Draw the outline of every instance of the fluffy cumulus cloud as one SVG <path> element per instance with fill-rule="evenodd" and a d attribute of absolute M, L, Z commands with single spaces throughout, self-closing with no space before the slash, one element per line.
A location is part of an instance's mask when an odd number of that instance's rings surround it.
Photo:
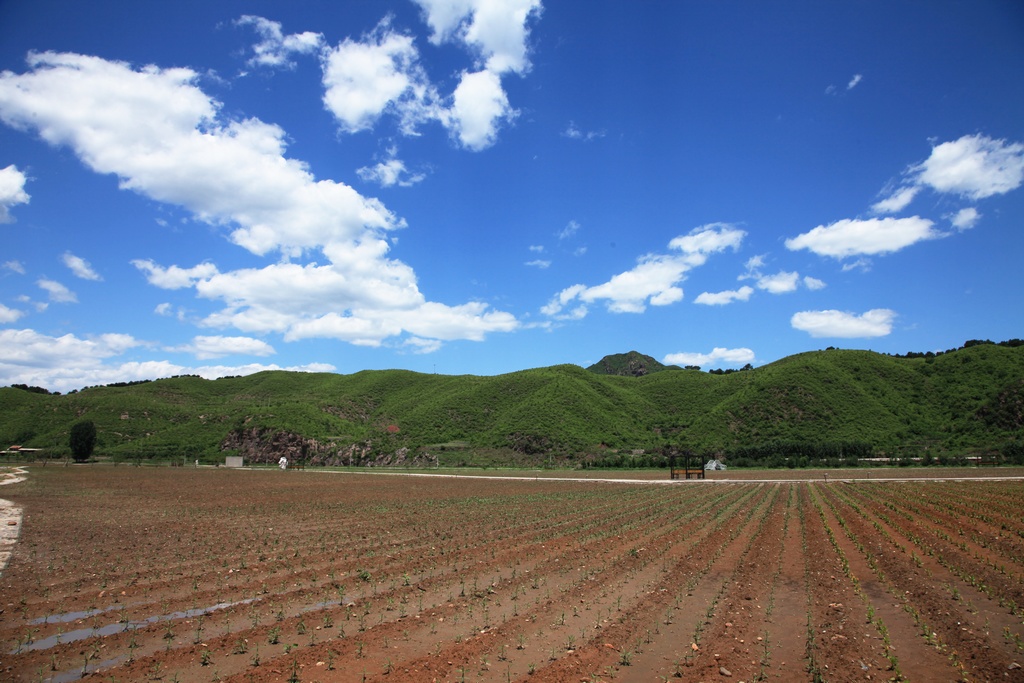
<path fill-rule="evenodd" d="M 451 130 L 463 146 L 471 150 L 478 151 L 493 145 L 497 137 L 501 123 L 514 119 L 517 113 L 510 105 L 506 94 L 501 85 L 500 77 L 492 71 L 484 70 L 477 72 L 463 74 L 453 96 L 454 101 L 451 111 Z"/>
<path fill-rule="evenodd" d="M 936 229 L 932 221 L 915 216 L 906 218 L 844 219 L 828 225 L 821 225 L 807 232 L 785 241 L 786 247 L 791 250 L 806 249 L 818 255 L 841 259 L 857 256 L 881 255 L 895 252 L 921 241 L 941 237 L 942 233 Z"/>
<path fill-rule="evenodd" d="M 973 207 L 968 207 L 958 211 L 957 213 L 949 217 L 952 225 L 958 230 L 966 230 L 974 227 L 981 216 L 977 209 Z"/>
<path fill-rule="evenodd" d="M 812 277 L 805 277 L 801 279 L 799 273 L 795 272 L 783 271 L 773 274 L 765 274 L 761 271 L 765 264 L 765 255 L 757 255 L 748 259 L 745 264 L 745 271 L 736 279 L 741 280 L 754 280 L 758 289 L 773 294 L 782 294 L 796 291 L 800 287 L 801 283 L 810 290 L 818 290 L 825 286 L 824 282 Z M 737 292 L 745 295 L 741 300 L 747 300 L 753 291 L 750 287 L 743 287 Z M 729 303 L 732 299 L 719 302 L 711 298 L 716 303 Z M 707 303 L 707 301 L 696 301 L 700 303 Z M 721 294 L 728 295 L 729 291 Z"/>
<path fill-rule="evenodd" d="M 314 364 L 286 367 L 274 365 L 250 364 L 235 366 L 185 366 L 165 361 L 150 361 L 142 362 L 124 359 L 125 354 L 143 345 L 141 341 L 125 334 L 106 334 L 84 339 L 71 334 L 55 337 L 42 334 L 32 330 L 0 329 L 0 385 L 19 383 L 46 387 L 52 390 L 64 391 L 119 381 L 141 380 L 185 374 L 194 374 L 210 379 L 232 375 L 246 375 L 267 370 L 283 370 L 317 372 L 335 371 L 335 367 L 325 364 Z"/>
<path fill-rule="evenodd" d="M 148 259 L 138 259 L 131 261 L 133 265 L 145 274 L 149 283 L 163 289 L 179 289 L 193 286 L 199 281 L 210 277 L 218 273 L 217 267 L 210 263 L 203 263 L 190 268 L 183 268 L 176 266 L 163 267 Z"/>
<path fill-rule="evenodd" d="M 903 175 L 903 180 L 893 189 L 888 190 L 883 198 L 871 208 L 877 213 L 896 213 L 906 208 L 922 189 L 926 188 L 936 192 L 956 195 L 972 201 L 1007 193 L 1020 187 L 1024 180 L 1024 144 L 994 139 L 980 134 L 966 136 L 934 146 L 928 158 L 922 162 L 911 166 Z"/>
<path fill-rule="evenodd" d="M 505 73 L 525 74 L 530 68 L 528 49 L 530 22 L 541 13 L 541 0 L 416 0 L 423 10 L 425 19 L 432 32 L 430 39 L 433 44 L 453 42 L 469 49 L 476 57 L 476 68 L 463 71 L 460 81 L 453 94 L 453 103 L 443 121 L 463 147 L 474 151 L 483 149 L 493 144 L 502 125 L 513 120 L 518 112 L 511 107 L 500 78 Z"/>
<path fill-rule="evenodd" d="M 244 15 L 235 23 L 240 26 L 251 26 L 262 39 L 253 46 L 253 55 L 248 61 L 250 66 L 278 68 L 293 68 L 295 64 L 292 58 L 296 54 L 314 54 L 322 48 L 324 41 L 322 34 L 313 32 L 306 32 L 294 34 L 284 34 L 281 23 L 257 16 Z"/>
<path fill-rule="evenodd" d="M 7 324 L 15 322 L 24 315 L 24 312 L 19 310 L 8 307 L 0 303 L 0 324 Z"/>
<path fill-rule="evenodd" d="M 881 200 L 872 205 L 872 212 L 879 214 L 896 213 L 900 212 L 908 206 L 918 194 L 921 188 L 916 186 L 905 186 L 889 193 Z"/>
<path fill-rule="evenodd" d="M 816 338 L 871 338 L 885 336 L 891 332 L 896 313 L 888 309 L 873 309 L 859 315 L 853 313 L 834 310 L 804 311 L 794 314 L 791 319 L 792 328 L 806 332 Z"/>
<path fill-rule="evenodd" d="M 933 148 L 930 156 L 921 164 L 911 169 L 911 173 L 917 177 L 919 183 L 939 192 L 958 194 L 974 201 L 999 194 L 1004 194 L 1018 188 L 1024 181 L 1024 144 L 997 140 L 981 135 L 973 135 L 937 145 Z"/>
<path fill-rule="evenodd" d="M 415 136 L 421 123 L 434 122 L 441 124 L 461 147 L 476 152 L 494 144 L 502 127 L 515 119 L 518 113 L 511 105 L 500 78 L 506 73 L 525 74 L 529 69 L 528 44 L 530 21 L 540 13 L 540 0 L 418 0 L 431 31 L 432 44 L 453 43 L 467 49 L 474 58 L 473 67 L 462 70 L 451 96 L 441 96 L 421 64 L 419 52 L 411 35 L 394 30 L 391 17 L 385 18 L 373 31 L 357 40 L 349 38 L 334 47 L 321 50 L 325 106 L 335 116 L 343 131 L 353 133 L 370 129 L 386 114 L 398 118 L 400 133 Z M 394 166 L 380 166 L 364 171 L 384 180 L 395 171 Z"/>
<path fill-rule="evenodd" d="M 819 279 L 809 276 L 805 276 L 803 279 L 804 286 L 813 291 L 821 290 L 827 286 L 825 282 Z"/>
<path fill-rule="evenodd" d="M 684 293 L 679 285 L 690 270 L 704 264 L 711 255 L 729 249 L 737 250 L 746 232 L 727 224 L 718 223 L 699 227 L 670 241 L 669 246 L 672 252 L 664 254 L 648 254 L 640 258 L 634 268 L 614 276 L 605 283 L 589 287 L 579 284 L 563 289 L 541 311 L 551 317 L 577 319 L 585 315 L 590 305 L 601 300 L 612 313 L 641 313 L 648 305 L 659 306 L 668 305 L 682 300 Z"/>
<path fill-rule="evenodd" d="M 383 187 L 410 187 L 424 180 L 426 176 L 422 173 L 411 173 L 403 161 L 394 157 L 393 152 L 387 159 L 372 166 L 359 168 L 356 172 L 363 180 L 376 183 Z"/>
<path fill-rule="evenodd" d="M 191 343 L 171 350 L 185 352 L 194 354 L 197 359 L 204 360 L 233 355 L 269 356 L 275 353 L 274 348 L 269 344 L 261 340 L 250 337 L 238 336 L 196 336 Z"/>
<path fill-rule="evenodd" d="M 748 301 L 754 292 L 754 288 L 747 286 L 743 286 L 736 290 L 728 290 L 715 293 L 703 292 L 694 299 L 694 303 L 706 305 L 725 305 L 740 301 Z"/>
<path fill-rule="evenodd" d="M 28 203 L 30 197 L 25 191 L 26 176 L 12 164 L 0 170 L 0 224 L 14 222 L 9 210 L 16 205 Z"/>
<path fill-rule="evenodd" d="M 284 157 L 284 130 L 256 119 L 225 121 L 218 117 L 219 104 L 193 84 L 197 74 L 187 69 L 132 68 L 128 64 L 75 54 L 42 53 L 29 55 L 30 72 L 23 74 L 4 73 L 0 78 L 0 118 L 14 127 L 36 130 L 49 144 L 70 146 L 91 170 L 118 175 L 121 186 L 160 201 L 181 205 L 208 223 L 234 225 L 231 240 L 257 255 L 276 250 L 292 254 L 327 243 L 348 241 L 368 230 L 390 230 L 402 225 L 378 200 L 364 198 L 347 185 L 328 180 L 317 181 L 302 162 Z"/>
<path fill-rule="evenodd" d="M 438 44 L 450 41 L 460 42 L 471 48 L 476 54 L 483 67 L 492 72 L 499 74 L 507 72 L 523 73 L 530 68 L 527 45 L 530 21 L 539 15 L 541 10 L 541 0 L 415 0 L 424 10 L 426 20 L 432 31 L 431 42 Z"/>
<path fill-rule="evenodd" d="M 798 272 L 791 272 L 782 271 L 772 275 L 765 275 L 758 278 L 757 283 L 758 288 L 773 294 L 779 294 L 792 292 L 797 290 L 800 281 Z"/>
<path fill-rule="evenodd" d="M 70 147 L 87 167 L 99 173 L 118 175 L 120 186 L 156 200 L 184 207 L 200 220 L 226 228 L 231 241 L 259 257 L 276 251 L 283 258 L 265 267 L 221 273 L 212 263 L 185 268 L 141 259 L 133 262 L 155 286 L 169 288 L 194 287 L 199 296 L 222 302 L 224 308 L 203 320 L 209 326 L 232 327 L 245 332 L 279 332 L 292 339 L 319 335 L 377 346 L 390 336 L 405 334 L 442 339 L 481 339 L 487 332 L 515 329 L 515 317 L 477 303 L 452 306 L 425 301 L 410 267 L 388 256 L 388 233 L 406 225 L 378 200 L 365 197 L 341 182 L 315 178 L 303 162 L 285 156 L 285 131 L 257 119 L 227 120 L 220 115 L 220 105 L 195 86 L 196 74 L 188 69 L 134 68 L 128 64 L 75 54 L 32 53 L 27 74 L 0 74 L 0 118 L 9 125 L 36 132 L 49 144 Z M 328 263 L 293 264 L 288 261 L 322 253 Z"/>
<path fill-rule="evenodd" d="M 704 366 L 723 363 L 731 365 L 735 365 L 751 363 L 755 357 L 754 352 L 748 348 L 738 348 L 732 349 L 720 347 L 716 347 L 709 353 L 680 352 L 666 355 L 662 362 L 666 364 L 682 366 Z"/>
<path fill-rule="evenodd" d="M 392 28 L 389 20 L 385 20 L 359 41 L 347 39 L 324 54 L 323 63 L 324 104 L 333 114 L 346 132 L 357 132 L 371 128 L 384 112 L 391 111 L 399 118 L 401 131 L 412 135 L 420 123 L 433 119 L 443 119 L 444 115 L 436 93 L 419 61 L 419 55 L 411 36 L 397 32 Z"/>
<path fill-rule="evenodd" d="M 57 303 L 77 303 L 77 298 L 76 294 L 60 282 L 46 278 L 42 278 L 37 281 L 37 285 L 42 289 L 48 293 L 49 301 Z"/>
<path fill-rule="evenodd" d="M 92 267 L 88 261 L 69 252 L 65 252 L 62 257 L 63 262 L 72 272 L 75 276 L 86 280 L 99 281 L 103 279 Z"/>

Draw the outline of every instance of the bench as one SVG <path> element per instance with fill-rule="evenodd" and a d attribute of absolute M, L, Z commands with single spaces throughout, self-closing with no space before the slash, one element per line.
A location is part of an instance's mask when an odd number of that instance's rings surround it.
<path fill-rule="evenodd" d="M 682 478 L 689 479 L 705 479 L 705 471 L 701 459 L 692 457 L 684 456 L 679 458 L 672 456 L 669 463 L 670 475 L 670 479 L 674 480 Z"/>

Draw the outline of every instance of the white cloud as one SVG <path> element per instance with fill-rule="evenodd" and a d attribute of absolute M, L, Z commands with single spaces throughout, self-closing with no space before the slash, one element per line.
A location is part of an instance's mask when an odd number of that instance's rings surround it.
<path fill-rule="evenodd" d="M 230 236 L 234 242 L 258 255 L 274 250 L 293 255 L 325 243 L 349 240 L 369 230 L 390 230 L 403 225 L 379 201 L 362 197 L 349 186 L 328 180 L 316 181 L 303 163 L 284 157 L 284 131 L 255 119 L 223 123 L 216 118 L 219 105 L 192 84 L 196 74 L 190 70 L 147 67 L 137 71 L 125 64 L 82 55 L 46 53 L 29 55 L 30 73 L 20 75 L 7 72 L 0 75 L 0 118 L 19 128 L 35 128 L 49 144 L 70 146 L 88 167 L 97 172 L 118 174 L 121 186 L 157 200 L 181 205 L 210 224 L 237 224 Z"/>
<path fill-rule="evenodd" d="M 82 279 L 96 281 L 100 281 L 103 279 L 92 267 L 89 263 L 80 257 L 76 256 L 69 252 L 65 252 L 62 257 L 64 264 L 72 271 L 74 275 Z"/>
<path fill-rule="evenodd" d="M 165 289 L 179 289 L 194 286 L 198 281 L 210 278 L 219 273 L 218 269 L 212 263 L 203 263 L 187 269 L 176 266 L 164 267 L 158 265 L 151 260 L 145 259 L 131 260 L 132 265 L 145 273 L 149 284 Z"/>
<path fill-rule="evenodd" d="M 151 260 L 132 261 L 154 285 L 165 288 L 195 287 L 199 296 L 223 302 L 224 308 L 204 319 L 208 326 L 233 326 L 244 332 L 281 331 L 287 340 L 319 335 L 372 344 L 405 332 L 425 337 L 435 328 L 446 339 L 481 339 L 486 332 L 513 330 L 518 324 L 514 317 L 475 302 L 452 307 L 425 301 L 410 266 L 388 258 L 387 232 L 406 225 L 377 200 L 365 198 L 349 186 L 330 180 L 316 180 L 303 162 L 285 157 L 285 131 L 255 119 L 225 122 L 219 118 L 219 105 L 192 84 L 197 74 L 187 69 L 132 68 L 125 64 L 82 55 L 46 53 L 29 55 L 29 74 L 0 73 L 0 118 L 12 126 L 36 130 L 51 145 L 68 145 L 94 172 L 118 174 L 121 186 L 159 201 L 180 205 L 208 224 L 229 226 L 231 241 L 258 256 L 277 250 L 286 258 L 297 258 L 317 249 L 329 260 L 329 265 L 283 263 L 222 273 L 211 263 L 189 268 L 157 265 Z"/>
<path fill-rule="evenodd" d="M 639 313 L 646 310 L 647 305 L 663 306 L 678 302 L 683 298 L 683 290 L 678 286 L 689 270 L 704 264 L 710 255 L 730 248 L 736 250 L 746 233 L 725 223 L 715 223 L 696 228 L 686 235 L 677 237 L 670 241 L 669 247 L 681 254 L 649 254 L 640 258 L 633 269 L 617 274 L 605 283 L 590 287 L 578 284 L 565 289 L 553 298 L 541 311 L 552 317 L 560 317 L 564 308 L 572 301 L 578 300 L 581 305 L 573 310 L 571 317 L 579 318 L 586 314 L 586 305 L 604 300 L 608 310 L 617 313 Z"/>
<path fill-rule="evenodd" d="M 418 354 L 427 354 L 435 352 L 441 348 L 441 342 L 435 339 L 425 339 L 416 337 L 412 337 L 404 341 L 403 345 L 412 349 L 413 353 Z"/>
<path fill-rule="evenodd" d="M 10 260 L 2 263 L 2 268 L 18 274 L 25 274 L 26 270 L 21 262 L 16 260 Z"/>
<path fill-rule="evenodd" d="M 916 175 L 919 183 L 939 192 L 954 193 L 973 200 L 977 200 L 999 194 L 1004 194 L 1017 188 L 1024 182 L 1024 144 L 997 140 L 981 135 L 967 135 L 955 141 L 943 143 L 934 147 L 928 159 L 911 169 L 910 173 Z"/>
<path fill-rule="evenodd" d="M 364 167 L 357 170 L 357 174 L 364 180 L 377 183 L 383 187 L 391 187 L 397 185 L 401 187 L 409 187 L 424 180 L 426 176 L 421 173 L 414 174 L 409 172 L 402 160 L 392 157 L 371 167 Z"/>
<path fill-rule="evenodd" d="M 541 13 L 541 0 L 415 0 L 424 10 L 426 20 L 432 31 L 431 42 L 437 44 L 452 41 L 460 42 L 476 52 L 486 69 L 498 74 L 510 71 L 522 74 L 530 68 L 527 43 L 529 34 L 529 22 Z"/>
<path fill-rule="evenodd" d="M 267 356 L 277 353 L 271 345 L 263 341 L 251 337 L 235 336 L 196 336 L 190 344 L 168 350 L 185 352 L 194 354 L 196 358 L 202 360 L 222 357 L 229 355 L 244 355 Z"/>
<path fill-rule="evenodd" d="M 548 269 L 551 265 L 551 261 L 549 260 L 536 259 L 525 263 L 525 265 L 542 269 Z"/>
<path fill-rule="evenodd" d="M 899 188 L 891 193 L 885 198 L 872 205 L 872 211 L 879 214 L 888 213 L 898 213 L 908 206 L 918 194 L 921 188 L 916 186 L 908 186 Z"/>
<path fill-rule="evenodd" d="M 294 68 L 292 56 L 296 54 L 313 54 L 320 50 L 323 45 L 324 39 L 322 33 L 308 32 L 284 35 L 280 22 L 272 21 L 259 16 L 245 15 L 236 21 L 236 25 L 253 27 L 263 40 L 253 46 L 253 55 L 248 61 L 248 65 L 278 68 Z"/>
<path fill-rule="evenodd" d="M 755 357 L 754 352 L 748 348 L 741 348 L 731 349 L 720 347 L 716 347 L 708 354 L 683 352 L 666 355 L 662 362 L 666 364 L 684 366 L 703 366 L 714 363 L 723 363 L 735 365 L 751 363 Z"/>
<path fill-rule="evenodd" d="M 532 252 L 537 253 L 542 253 L 545 251 L 545 247 L 542 245 L 531 245 L 527 248 Z"/>
<path fill-rule="evenodd" d="M 828 337 L 845 338 L 868 338 L 885 336 L 890 333 L 897 313 L 888 309 L 872 309 L 860 315 L 836 310 L 806 311 L 795 313 L 791 319 L 792 328 L 807 332 L 814 338 Z"/>
<path fill-rule="evenodd" d="M 10 223 L 14 220 L 10 213 L 10 207 L 29 202 L 30 197 L 25 191 L 26 176 L 13 165 L 0 169 L 0 223 Z"/>
<path fill-rule="evenodd" d="M 501 84 L 501 75 L 508 72 L 525 73 L 530 66 L 526 55 L 527 23 L 540 2 L 500 0 L 420 2 L 433 32 L 432 41 L 436 44 L 450 40 L 462 44 L 481 57 L 476 69 L 463 71 L 446 107 L 421 64 L 412 37 L 393 31 L 388 17 L 360 41 L 348 39 L 323 55 L 324 103 L 348 133 L 370 129 L 384 113 L 392 113 L 398 117 L 402 134 L 415 135 L 420 124 L 430 121 L 440 122 L 462 147 L 474 151 L 483 150 L 496 142 L 500 128 L 518 115 Z M 377 170 L 384 178 L 390 169 L 378 166 Z"/>
<path fill-rule="evenodd" d="M 214 275 L 196 282 L 196 291 L 204 298 L 222 301 L 226 307 L 204 319 L 203 324 L 212 327 L 233 327 L 251 333 L 281 332 L 287 341 L 316 337 L 333 338 L 359 345 L 378 346 L 387 337 L 400 335 L 404 331 L 424 337 L 481 340 L 489 332 L 511 331 L 519 325 L 511 314 L 489 310 L 485 304 L 474 302 L 458 307 L 425 301 L 418 289 L 414 272 L 403 262 L 383 258 L 388 248 L 384 241 L 363 243 L 344 253 L 332 253 L 332 265 L 278 263 L 259 269 L 247 269 Z"/>
<path fill-rule="evenodd" d="M 570 220 L 563 229 L 557 233 L 558 240 L 562 240 L 567 239 L 575 235 L 582 227 L 578 221 L 574 220 Z"/>
<path fill-rule="evenodd" d="M 24 312 L 17 309 L 12 309 L 0 303 L 0 324 L 6 324 L 15 322 L 23 316 Z"/>
<path fill-rule="evenodd" d="M 766 261 L 766 255 L 756 255 L 751 257 L 745 262 L 744 266 L 746 270 L 737 279 L 741 281 L 747 279 L 756 279 L 761 277 L 761 270 L 764 266 Z"/>
<path fill-rule="evenodd" d="M 526 74 L 530 67 L 528 52 L 529 24 L 541 11 L 541 0 L 416 0 L 423 10 L 425 19 L 432 32 L 430 40 L 436 45 L 453 41 L 469 49 L 478 58 L 474 70 L 464 71 L 453 94 L 453 104 L 441 117 L 442 122 L 466 149 L 478 151 L 494 144 L 500 126 L 513 120 L 519 113 L 509 105 L 508 97 L 501 84 L 501 76 L 506 73 Z"/>
<path fill-rule="evenodd" d="M 757 279 L 757 287 L 762 290 L 775 294 L 787 293 L 795 291 L 798 287 L 799 283 L 799 274 L 796 272 L 789 272 L 781 271 L 773 275 L 762 276 Z"/>
<path fill-rule="evenodd" d="M 956 140 L 935 145 L 926 160 L 909 168 L 905 173 L 902 185 L 871 207 L 875 213 L 895 213 L 904 209 L 924 187 L 936 192 L 954 194 L 975 201 L 1017 189 L 1024 181 L 1024 144 L 997 140 L 981 135 L 967 135 Z"/>
<path fill-rule="evenodd" d="M 765 255 L 756 255 L 747 260 L 745 264 L 745 272 L 736 278 L 741 281 L 750 279 L 755 280 L 758 289 L 774 294 L 781 294 L 796 291 L 799 287 L 801 280 L 799 273 L 795 272 L 780 271 L 772 275 L 766 275 L 761 272 L 761 268 L 765 265 L 766 259 Z M 802 281 L 807 288 L 814 290 L 823 288 L 825 283 L 815 278 L 805 276 Z"/>
<path fill-rule="evenodd" d="M 736 290 L 728 290 L 715 293 L 703 292 L 694 299 L 694 303 L 706 305 L 726 305 L 738 301 L 748 301 L 750 297 L 753 293 L 754 289 L 748 286 L 744 286 Z"/>
<path fill-rule="evenodd" d="M 571 302 L 578 298 L 587 288 L 583 285 L 577 284 L 563 290 L 558 294 L 554 296 L 550 302 L 541 308 L 541 312 L 550 317 L 565 319 L 562 311 Z M 578 306 L 569 317 L 569 319 L 579 319 L 586 315 L 586 306 Z"/>
<path fill-rule="evenodd" d="M 683 299 L 683 290 L 676 285 L 681 281 L 689 268 L 685 259 L 679 256 L 650 254 L 640 258 L 637 265 L 632 269 L 616 275 L 605 283 L 588 288 L 579 295 L 582 302 L 591 303 L 600 300 L 606 301 L 608 310 L 617 313 L 639 313 L 644 311 L 648 303 L 652 305 L 667 305 Z"/>
<path fill-rule="evenodd" d="M 419 61 L 419 55 L 411 37 L 394 31 L 386 19 L 360 41 L 346 40 L 324 54 L 323 65 L 324 105 L 339 121 L 346 132 L 352 133 L 372 128 L 382 114 L 389 110 L 399 117 L 401 130 L 408 135 L 414 134 L 418 124 L 433 119 L 443 118 L 437 95 Z"/>
<path fill-rule="evenodd" d="M 948 217 L 954 228 L 961 231 L 973 228 L 981 217 L 981 215 L 976 208 L 969 207 L 960 210 L 955 215 Z"/>
<path fill-rule="evenodd" d="M 862 74 L 855 74 L 847 84 L 847 90 L 851 90 L 855 87 L 861 82 L 863 78 Z"/>
<path fill-rule="evenodd" d="M 427 302 L 409 311 L 403 312 L 405 329 L 415 336 L 444 340 L 466 339 L 476 341 L 482 341 L 489 332 L 506 332 L 518 329 L 520 323 L 510 314 L 499 311 L 491 311 L 484 302 L 471 302 L 457 306 L 449 306 L 435 302 Z"/>
<path fill-rule="evenodd" d="M 942 233 L 934 229 L 932 221 L 915 216 L 906 218 L 845 219 L 825 226 L 819 226 L 808 232 L 786 240 L 784 245 L 791 250 L 807 249 L 816 254 L 840 259 L 861 255 L 878 255 L 895 252 L 920 241 L 942 237 Z"/>
<path fill-rule="evenodd" d="M 568 126 L 561 136 L 574 140 L 591 141 L 595 139 L 603 138 L 606 134 L 606 130 L 584 131 L 578 128 L 574 122 L 571 120 Z"/>
<path fill-rule="evenodd" d="M 48 293 L 50 302 L 61 303 L 76 303 L 77 299 L 76 294 L 59 282 L 44 278 L 37 281 L 37 285 Z"/>
<path fill-rule="evenodd" d="M 472 73 L 464 72 L 453 96 L 453 104 L 450 110 L 450 128 L 462 146 L 474 151 L 479 151 L 493 145 L 497 138 L 498 131 L 502 123 L 512 121 L 519 113 L 510 106 L 506 94 L 501 85 L 499 76 L 493 72 L 485 70 Z"/>
<path fill-rule="evenodd" d="M 129 335 L 119 334 L 106 334 L 87 339 L 82 339 L 70 334 L 59 337 L 51 337 L 29 329 L 0 329 L 0 385 L 19 383 L 45 387 L 52 390 L 65 391 L 90 386 L 187 374 L 194 374 L 210 379 L 226 376 L 246 375 L 267 370 L 281 370 L 315 372 L 328 372 L 336 370 L 332 365 L 314 363 L 300 366 L 282 367 L 275 365 L 248 364 L 239 366 L 208 366 L 188 367 L 162 360 L 118 362 L 114 359 L 143 344 Z"/>
<path fill-rule="evenodd" d="M 696 265 L 701 265 L 706 260 L 706 256 L 729 249 L 737 250 L 746 234 L 744 231 L 725 223 L 713 223 L 696 228 L 686 235 L 674 238 L 669 244 L 670 248 L 677 249 L 689 255 L 701 257 Z"/>
<path fill-rule="evenodd" d="M 819 279 L 809 276 L 805 276 L 803 279 L 804 286 L 813 291 L 820 290 L 827 286 L 825 282 Z"/>

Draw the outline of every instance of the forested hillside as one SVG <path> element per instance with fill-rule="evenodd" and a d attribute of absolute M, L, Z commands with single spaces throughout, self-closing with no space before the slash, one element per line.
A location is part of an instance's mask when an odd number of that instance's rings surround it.
<path fill-rule="evenodd" d="M 871 352 L 834 349 L 798 354 L 758 368 L 720 374 L 676 367 L 635 376 L 600 374 L 569 364 L 488 377 L 431 375 L 404 371 L 366 371 L 350 375 L 273 372 L 210 381 L 190 376 L 116 386 L 95 387 L 56 396 L 29 386 L 0 388 L 0 443 L 40 448 L 55 457 L 67 454 L 69 429 L 78 421 L 94 421 L 98 433 L 97 455 L 119 459 L 176 458 L 221 461 L 225 454 L 241 453 L 251 461 L 273 461 L 281 454 L 319 464 L 467 463 L 518 464 L 651 464 L 665 448 L 731 457 L 734 462 L 763 462 L 788 456 L 835 461 L 870 455 L 955 456 L 985 452 L 1020 453 L 1024 413 L 1024 347 L 981 343 L 941 354 L 893 357 Z"/>

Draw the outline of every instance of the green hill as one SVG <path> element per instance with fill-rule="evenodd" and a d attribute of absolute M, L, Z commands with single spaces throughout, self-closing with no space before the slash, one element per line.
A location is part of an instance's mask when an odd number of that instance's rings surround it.
<path fill-rule="evenodd" d="M 666 446 L 754 461 L 770 460 L 780 453 L 836 458 L 875 454 L 964 454 L 999 450 L 1019 439 L 1024 427 L 1024 346 L 978 344 L 935 356 L 893 357 L 866 351 L 832 349 L 795 355 L 756 369 L 721 374 L 651 366 L 640 376 L 562 365 L 490 377 L 433 375 L 398 370 L 361 372 L 350 375 L 273 372 L 209 381 L 191 375 L 129 385 L 90 388 L 66 395 L 51 395 L 10 387 L 0 388 L 0 443 L 42 448 L 52 455 L 66 455 L 71 426 L 81 420 L 93 420 L 98 430 L 97 454 L 119 459 L 178 458 L 220 461 L 226 453 L 244 454 L 248 461 L 275 461 L 281 454 L 319 464 L 459 463 L 528 464 L 615 463 L 639 455 L 639 462 Z M 630 368 L 630 353 L 606 362 L 605 369 Z"/>

